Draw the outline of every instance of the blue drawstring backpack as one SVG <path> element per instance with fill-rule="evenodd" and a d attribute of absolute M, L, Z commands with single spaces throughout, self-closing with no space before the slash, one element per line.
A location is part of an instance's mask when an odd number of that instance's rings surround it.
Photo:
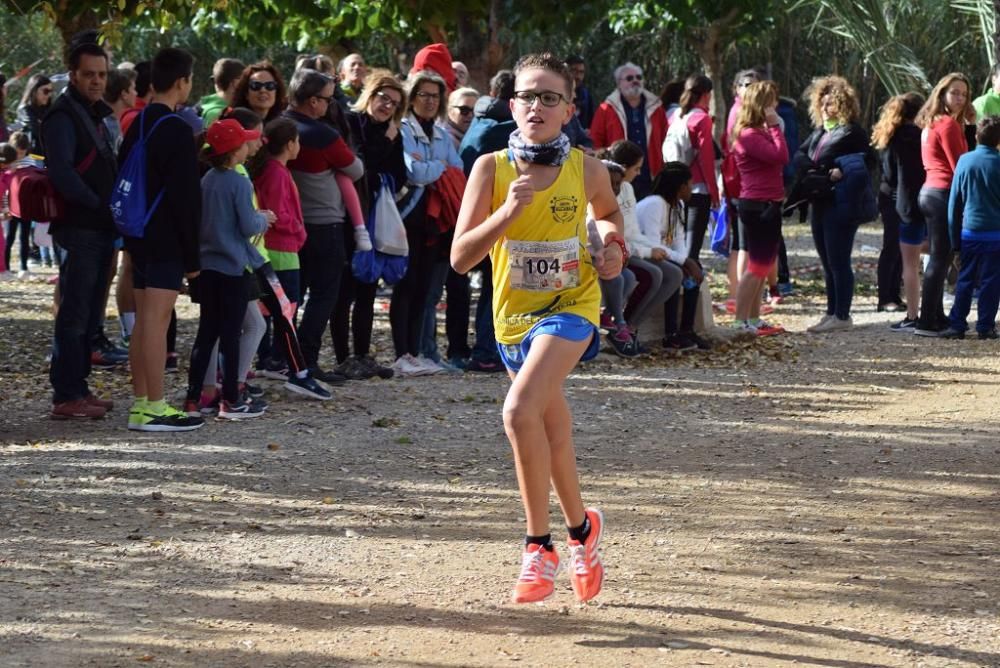
<path fill-rule="evenodd" d="M 136 121 L 139 125 L 139 139 L 133 146 L 116 180 L 112 194 L 110 207 L 115 227 L 122 236 L 134 238 L 143 238 L 145 228 L 163 197 L 163 190 L 158 194 L 152 204 L 147 208 L 148 201 L 146 196 L 147 174 L 147 164 L 146 143 L 151 135 L 162 122 L 172 117 L 180 117 L 173 113 L 164 116 L 155 122 L 148 132 L 144 132 L 144 109 Z"/>
<path fill-rule="evenodd" d="M 386 284 L 391 285 L 396 283 L 404 277 L 408 267 L 408 255 L 396 255 L 384 253 L 374 249 L 369 251 L 355 251 L 352 258 L 352 274 L 360 281 L 364 283 L 375 283 L 381 278 Z M 366 223 L 366 228 L 374 243 L 376 239 L 375 228 L 375 218 L 378 207 L 378 203 L 381 198 L 390 196 L 394 192 L 392 177 L 382 173 L 381 178 L 382 187 L 378 190 L 375 200 L 372 204 Z"/>
<path fill-rule="evenodd" d="M 729 209 L 727 201 L 723 198 L 720 208 L 711 212 L 714 224 L 710 246 L 712 251 L 723 257 L 728 257 L 730 253 L 729 232 Z"/>

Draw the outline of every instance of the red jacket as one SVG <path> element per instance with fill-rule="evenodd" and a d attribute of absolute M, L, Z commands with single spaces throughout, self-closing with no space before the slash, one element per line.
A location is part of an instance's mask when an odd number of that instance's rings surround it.
<path fill-rule="evenodd" d="M 427 219 L 435 223 L 438 231 L 443 234 L 455 228 L 457 224 L 457 219 L 467 182 L 464 173 L 461 169 L 453 167 L 447 167 L 441 176 L 428 190 Z"/>
<path fill-rule="evenodd" d="M 969 150 L 962 127 L 951 116 L 942 116 L 936 120 L 927 128 L 923 129 L 921 151 L 926 177 L 924 186 L 939 189 L 949 189 L 953 180 L 955 167 L 960 156 Z"/>
<path fill-rule="evenodd" d="M 596 149 L 607 147 L 618 140 L 627 139 L 627 122 L 621 92 L 616 90 L 598 107 L 590 127 L 590 135 Z M 667 119 L 660 98 L 643 88 L 643 95 L 645 99 L 646 125 L 646 162 L 649 167 L 651 177 L 655 177 L 663 167 L 662 148 L 667 132 Z"/>
<path fill-rule="evenodd" d="M 264 233 L 265 248 L 276 251 L 297 253 L 304 244 L 306 237 L 300 200 L 298 190 L 289 170 L 276 160 L 271 159 L 266 162 L 261 173 L 254 182 L 260 209 L 272 211 L 278 220 Z"/>

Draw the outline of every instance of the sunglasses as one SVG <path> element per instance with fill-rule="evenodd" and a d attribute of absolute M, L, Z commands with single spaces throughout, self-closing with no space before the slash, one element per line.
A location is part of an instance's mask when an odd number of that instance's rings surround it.
<path fill-rule="evenodd" d="M 257 92 L 263 90 L 273 92 L 277 90 L 278 86 L 277 81 L 249 81 L 249 90 Z"/>
<path fill-rule="evenodd" d="M 395 109 L 400 105 L 400 101 L 397 101 L 387 94 L 381 91 L 376 91 L 375 95 L 382 104 L 390 108 Z"/>
<path fill-rule="evenodd" d="M 51 88 L 43 88 L 38 90 L 43 94 L 51 95 L 53 93 L 53 89 Z"/>
<path fill-rule="evenodd" d="M 567 99 L 559 93 L 548 91 L 537 92 L 531 91 L 516 91 L 513 98 L 521 105 L 531 107 L 538 99 L 544 107 L 554 107 Z"/>
<path fill-rule="evenodd" d="M 473 113 L 473 108 L 465 105 L 456 105 L 451 108 L 457 109 L 462 116 L 466 116 Z"/>
<path fill-rule="evenodd" d="M 635 75 L 630 74 L 623 77 L 624 80 L 628 82 L 638 81 L 642 81 L 643 78 L 641 74 L 633 74 Z"/>
<path fill-rule="evenodd" d="M 319 95 L 315 95 L 311 97 L 324 101 L 329 105 L 333 104 L 335 98 L 334 96 L 330 96 L 328 97 Z"/>

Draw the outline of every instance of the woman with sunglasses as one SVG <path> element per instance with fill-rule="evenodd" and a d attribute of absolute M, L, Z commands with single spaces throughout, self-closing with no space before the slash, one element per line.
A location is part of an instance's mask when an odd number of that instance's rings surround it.
<path fill-rule="evenodd" d="M 422 70 L 411 74 L 407 82 L 408 113 L 402 121 L 401 130 L 407 176 L 407 193 L 398 205 L 407 230 L 409 250 L 409 267 L 404 277 L 394 287 L 390 308 L 390 320 L 396 357 L 394 368 L 399 375 L 425 375 L 443 372 L 444 368 L 421 354 L 425 305 L 432 288 L 434 266 L 448 256 L 443 237 L 435 222 L 428 218 L 427 211 L 431 186 L 437 182 L 450 166 L 462 170 L 463 165 L 448 131 L 442 123 L 445 116 L 446 84 L 440 76 L 430 70 Z M 438 278 L 443 284 L 447 271 Z M 463 332 L 468 330 L 467 318 Z"/>
<path fill-rule="evenodd" d="M 448 100 L 447 121 L 448 129 L 454 142 L 456 149 L 460 146 L 462 140 L 472 121 L 475 104 L 479 97 L 479 92 L 472 88 L 465 87 L 454 90 L 449 96 Z"/>
<path fill-rule="evenodd" d="M 22 131 L 28 135 L 31 145 L 30 152 L 39 155 L 44 155 L 40 132 L 41 122 L 51 105 L 53 97 L 53 84 L 47 76 L 40 74 L 34 74 L 28 81 L 17 111 L 17 121 L 22 127 Z"/>
<path fill-rule="evenodd" d="M 237 84 L 233 99 L 232 107 L 247 107 L 263 118 L 265 124 L 278 116 L 288 105 L 288 99 L 285 85 L 279 72 L 269 61 L 263 61 L 247 66 Z"/>

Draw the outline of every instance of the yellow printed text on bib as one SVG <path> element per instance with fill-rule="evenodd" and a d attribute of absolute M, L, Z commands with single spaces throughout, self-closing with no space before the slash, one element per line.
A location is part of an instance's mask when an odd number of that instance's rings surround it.
<path fill-rule="evenodd" d="M 587 201 L 584 182 L 583 153 L 574 148 L 550 188 L 535 192 L 533 200 L 495 243 L 490 253 L 493 269 L 493 311 L 497 342 L 505 344 L 518 343 L 539 320 L 558 313 L 576 314 L 599 325 L 600 294 L 597 273 L 587 246 Z M 510 183 L 519 177 L 516 167 L 507 149 L 494 154 L 496 169 L 491 210 L 496 211 L 506 199 Z"/>

